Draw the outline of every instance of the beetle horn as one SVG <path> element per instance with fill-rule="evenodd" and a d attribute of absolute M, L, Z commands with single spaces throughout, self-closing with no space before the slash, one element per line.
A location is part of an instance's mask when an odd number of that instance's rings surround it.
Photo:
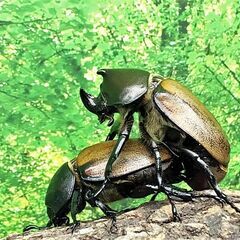
<path fill-rule="evenodd" d="M 82 89 L 80 89 L 80 97 L 85 107 L 91 112 L 95 114 L 98 114 L 102 109 L 101 110 L 101 105 L 98 98 L 95 97 L 90 94 L 89 94 Z"/>

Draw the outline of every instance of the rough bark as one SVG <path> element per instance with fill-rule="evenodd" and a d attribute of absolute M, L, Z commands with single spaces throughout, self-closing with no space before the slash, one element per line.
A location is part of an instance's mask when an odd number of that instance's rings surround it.
<path fill-rule="evenodd" d="M 177 202 L 176 206 L 181 217 L 182 221 L 180 222 L 168 222 L 172 215 L 170 206 L 168 201 L 158 202 L 149 202 L 134 210 L 121 214 L 117 216 L 117 230 L 113 233 L 110 232 L 111 220 L 104 218 L 90 222 L 81 223 L 81 226 L 77 228 L 73 234 L 68 227 L 63 227 L 53 228 L 36 232 L 29 232 L 22 235 L 12 235 L 6 238 L 9 240 L 15 240 L 19 239 L 23 240 L 38 239 L 46 239 L 51 240 L 56 239 L 60 240 L 65 239 L 77 240 L 78 239 L 87 239 L 91 240 L 110 239 L 120 240 L 135 239 L 162 239 L 166 240 L 179 239 L 240 239 L 240 214 L 235 212 L 231 207 L 226 205 L 222 206 L 214 200 L 210 199 L 199 199 L 192 202 Z M 235 192 L 225 191 L 235 203 L 240 209 L 240 192 Z"/>

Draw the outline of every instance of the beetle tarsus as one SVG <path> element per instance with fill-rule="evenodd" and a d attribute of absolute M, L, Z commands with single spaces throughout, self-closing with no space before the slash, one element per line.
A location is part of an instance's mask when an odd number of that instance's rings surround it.
<path fill-rule="evenodd" d="M 167 195 L 169 202 L 171 205 L 172 212 L 173 216 L 173 221 L 175 222 L 179 222 L 177 221 L 181 222 L 181 219 L 177 211 L 177 209 L 171 197 L 172 196 Z"/>
<path fill-rule="evenodd" d="M 231 206 L 236 212 L 240 213 L 240 209 L 228 198 L 225 194 L 220 191 L 220 192 L 222 196 L 221 196 L 223 200 L 221 203 L 222 203 L 222 208 L 224 206 L 224 202 L 225 203 Z"/>
<path fill-rule="evenodd" d="M 23 232 L 25 232 L 33 230 L 39 230 L 42 228 L 36 225 L 29 225 L 25 227 L 24 226 Z"/>
<path fill-rule="evenodd" d="M 41 230 L 50 228 L 52 225 L 53 224 L 51 220 L 45 225 L 47 226 L 41 226 L 33 225 L 29 225 L 25 227 L 24 226 L 23 232 L 25 232 L 33 230 Z"/>
<path fill-rule="evenodd" d="M 71 230 L 72 235 L 76 229 L 76 228 L 80 226 L 80 221 L 76 221 L 76 222 L 72 224 L 72 225 L 67 228 L 67 232 L 69 230 Z"/>
<path fill-rule="evenodd" d="M 116 222 L 116 218 L 115 215 L 112 219 L 112 221 L 110 229 L 110 233 L 115 234 L 116 234 L 118 230 Z"/>

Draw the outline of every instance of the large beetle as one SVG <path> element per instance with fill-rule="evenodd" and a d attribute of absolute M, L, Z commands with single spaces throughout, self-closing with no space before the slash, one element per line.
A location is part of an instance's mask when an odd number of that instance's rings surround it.
<path fill-rule="evenodd" d="M 109 177 L 111 173 L 113 164 L 118 157 L 125 143 L 129 136 L 134 121 L 133 116 L 134 112 L 139 112 L 139 126 L 142 137 L 154 155 L 156 163 L 156 169 L 159 191 L 164 191 L 171 201 L 162 178 L 162 156 L 158 149 L 157 145 L 164 142 L 169 148 L 177 154 L 191 160 L 193 165 L 198 171 L 192 173 L 192 179 L 190 185 L 197 190 L 202 190 L 211 187 L 215 190 L 216 194 L 225 202 L 231 205 L 229 199 L 221 191 L 217 185 L 217 181 L 221 180 L 225 174 L 229 160 L 230 147 L 227 139 L 221 127 L 214 117 L 196 97 L 185 87 L 176 81 L 156 75 L 153 75 L 146 71 L 135 69 L 101 69 L 96 73 L 103 77 L 103 81 L 100 86 L 100 93 L 98 97 L 94 97 L 81 89 L 80 94 L 83 103 L 87 109 L 97 115 L 101 123 L 108 119 L 110 120 L 108 125 L 114 125 L 107 137 L 107 141 L 113 139 L 119 133 L 117 142 L 112 151 L 105 169 L 105 180 L 98 190 L 90 194 L 89 198 L 98 196 L 98 195 L 110 181 Z M 114 113 L 120 113 L 121 119 L 120 123 L 113 124 L 114 120 Z M 218 167 L 220 174 L 215 175 L 218 179 L 216 180 L 210 169 L 211 168 Z M 119 131 L 115 131 L 119 124 Z"/>

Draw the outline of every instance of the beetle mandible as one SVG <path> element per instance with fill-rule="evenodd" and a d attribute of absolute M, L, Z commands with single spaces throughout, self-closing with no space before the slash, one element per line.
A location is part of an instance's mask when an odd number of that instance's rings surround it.
<path fill-rule="evenodd" d="M 164 142 L 172 150 L 187 157 L 192 159 L 192 163 L 199 171 L 199 173 L 204 175 L 206 181 L 193 183 L 199 190 L 211 187 L 222 200 L 231 205 L 230 201 L 224 193 L 219 189 L 216 179 L 210 169 L 211 166 L 217 165 L 225 172 L 229 161 L 230 145 L 221 127 L 215 118 L 197 98 L 188 89 L 178 82 L 174 80 L 151 74 L 147 71 L 136 69 L 101 69 L 96 72 L 103 77 L 103 81 L 100 86 L 100 92 L 97 98 L 87 93 L 82 88 L 80 91 L 80 96 L 84 105 L 88 110 L 97 115 L 101 124 L 108 119 L 109 121 L 108 125 L 113 125 L 107 137 L 107 141 L 113 139 L 118 132 L 118 139 L 109 158 L 105 171 L 105 180 L 99 190 L 90 194 L 89 198 L 98 196 L 98 195 L 110 181 L 109 176 L 111 172 L 113 163 L 116 161 L 126 141 L 129 137 L 133 123 L 133 113 L 139 112 L 139 127 L 142 137 L 151 150 L 155 157 L 158 186 L 159 191 L 165 192 L 171 202 L 162 179 L 161 155 L 158 149 L 157 145 Z M 120 113 L 121 119 L 121 123 L 118 131 L 116 131 L 116 123 L 114 123 L 114 113 Z"/>

